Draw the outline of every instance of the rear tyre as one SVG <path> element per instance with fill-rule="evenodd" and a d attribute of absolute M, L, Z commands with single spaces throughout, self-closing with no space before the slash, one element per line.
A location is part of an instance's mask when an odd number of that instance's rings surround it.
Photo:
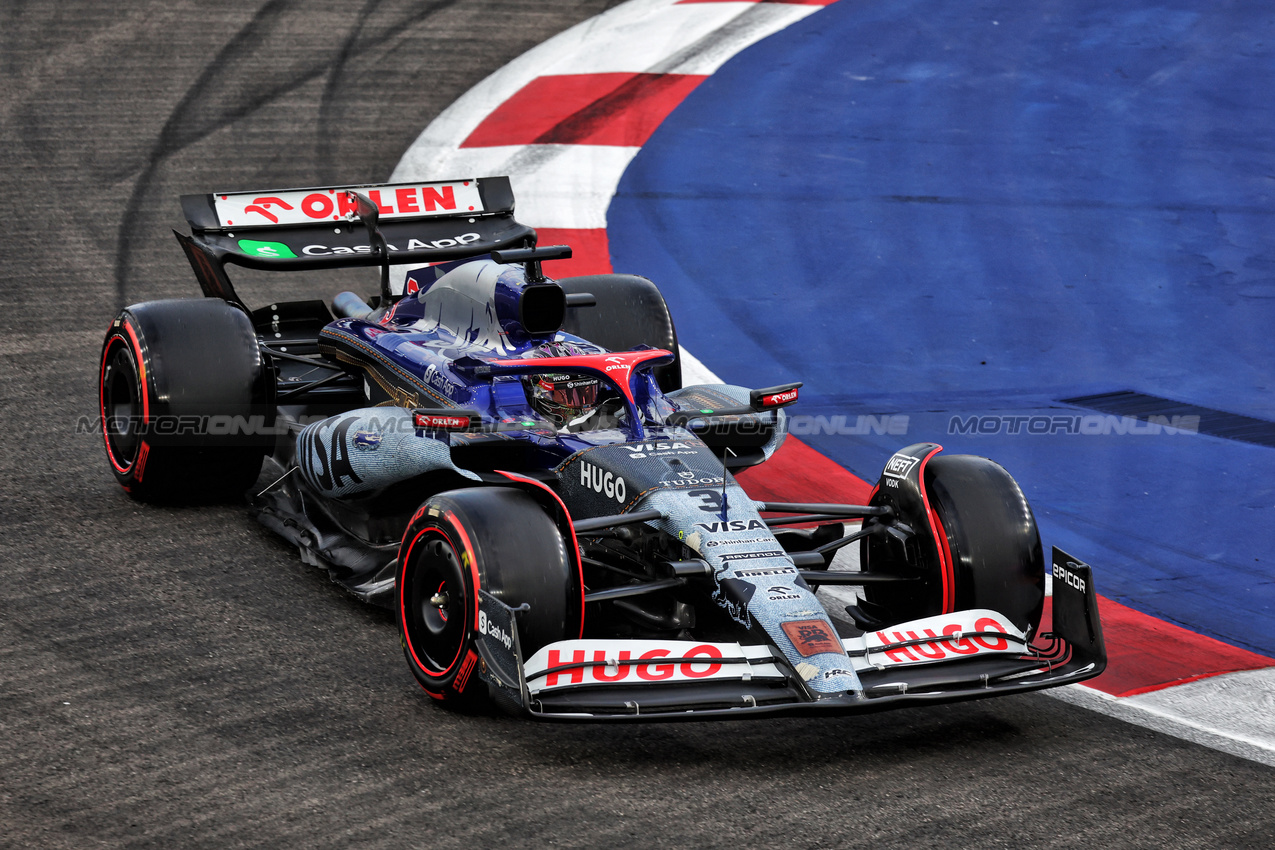
<path fill-rule="evenodd" d="M 1034 634 L 1039 624 L 1043 607 L 1045 565 L 1040 535 L 1025 495 L 1007 471 L 989 459 L 966 455 L 938 456 L 931 458 L 924 471 L 927 494 L 941 526 L 951 558 L 955 590 L 955 609 L 988 608 L 1003 614 L 1025 633 Z M 936 550 L 917 553 L 921 573 L 891 555 L 885 538 L 876 536 L 865 539 L 861 555 L 865 570 L 916 577 L 918 582 L 896 585 L 870 585 L 865 587 L 866 613 L 888 617 L 892 623 L 944 613 L 941 571 L 943 555 Z M 927 522 L 927 517 L 899 517 L 915 529 Z"/>
<path fill-rule="evenodd" d="M 250 318 L 242 311 L 216 298 L 149 302 L 126 308 L 112 324 L 103 343 L 99 379 L 100 414 L 108 462 L 117 481 L 135 498 L 160 502 L 204 502 L 239 495 L 258 478 L 263 456 L 274 441 L 268 432 L 273 424 L 273 377 L 260 352 Z"/>
<path fill-rule="evenodd" d="M 608 274 L 566 278 L 557 281 L 566 293 L 592 293 L 596 299 L 596 307 L 568 308 L 563 330 L 613 351 L 626 351 L 643 344 L 671 351 L 675 356 L 674 362 L 653 369 L 660 388 L 667 393 L 682 387 L 680 355 L 674 323 L 666 304 L 656 285 L 648 279 L 633 275 Z"/>
<path fill-rule="evenodd" d="M 578 567 L 553 519 L 530 496 L 513 488 L 481 487 L 440 493 L 423 504 L 407 527 L 399 553 L 399 626 L 405 657 L 418 683 L 431 696 L 451 708 L 472 709 L 489 704 L 488 686 L 477 676 L 478 656 L 474 645 L 479 587 L 514 609 L 526 603 L 530 608 L 517 615 L 519 641 L 524 659 L 548 643 L 580 635 L 583 599 Z"/>

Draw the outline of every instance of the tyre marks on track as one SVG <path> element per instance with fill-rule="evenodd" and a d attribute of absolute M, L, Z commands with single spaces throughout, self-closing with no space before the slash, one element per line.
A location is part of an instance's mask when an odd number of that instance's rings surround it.
<path fill-rule="evenodd" d="M 1168 846 L 1272 846 L 1275 787 L 1270 770 L 1032 695 L 855 718 L 627 727 L 555 726 L 440 712 L 416 689 L 398 648 L 392 620 L 353 601 L 235 507 L 168 509 L 130 503 L 110 478 L 99 436 L 69 434 L 67 422 L 96 408 L 96 362 L 110 307 L 116 223 L 154 139 L 185 92 L 261 4 L 244 11 L 190 0 L 66 0 L 4 7 L 23 14 L 22 79 L 7 79 L 0 122 L 26 109 L 39 121 L 31 134 L 7 136 L 11 167 L 0 171 L 7 195 L 30 204 L 0 242 L 8 307 L 0 408 L 0 526 L 5 565 L 0 623 L 0 847 L 460 847 L 538 844 L 585 847 L 950 846 L 1012 842 L 1028 846 L 1116 846 L 1131 841 Z M 406 13 L 407 0 L 368 5 L 311 0 L 306 18 L 288 16 L 290 59 L 243 70 L 243 84 L 268 88 L 311 50 L 335 57 L 365 7 L 371 16 L 352 45 L 327 110 L 337 175 L 382 180 L 419 128 L 485 75 L 556 32 L 613 4 L 607 0 L 463 0 L 429 21 L 428 29 L 363 46 Z M 325 70 L 245 118 L 161 159 L 142 203 L 125 285 L 130 299 L 198 295 L 181 255 L 160 226 L 179 192 L 235 185 L 307 185 L 320 179 L 314 128 Z M 170 54 L 155 57 L 152 35 L 197 11 L 206 19 L 169 35 Z"/>
<path fill-rule="evenodd" d="M 383 0 L 369 0 L 349 24 L 344 36 L 324 50 L 297 50 L 293 34 L 312 10 L 306 0 L 268 0 L 210 60 L 171 112 L 155 140 L 136 179 L 117 232 L 114 277 L 118 306 L 128 304 L 135 234 L 144 220 L 142 213 L 155 200 L 152 196 L 162 164 L 174 155 L 327 75 L 319 105 L 317 170 L 323 181 L 349 179 L 336 155 L 334 137 L 360 130 L 342 125 L 339 106 L 346 94 L 346 73 L 362 55 L 381 49 L 386 42 L 457 4 L 458 0 L 441 0 L 392 12 L 389 19 L 374 26 L 370 23 L 384 5 Z M 279 139 L 280 147 L 289 147 L 295 140 Z M 332 41 L 334 33 L 322 37 Z"/>

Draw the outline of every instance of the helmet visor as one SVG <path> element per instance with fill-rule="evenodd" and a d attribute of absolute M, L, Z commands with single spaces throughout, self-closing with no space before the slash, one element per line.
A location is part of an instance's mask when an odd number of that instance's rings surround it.
<path fill-rule="evenodd" d="M 598 396 L 598 381 L 593 378 L 571 378 L 564 376 L 541 376 L 537 382 L 542 397 L 557 405 L 568 408 L 578 410 L 594 406 Z"/>

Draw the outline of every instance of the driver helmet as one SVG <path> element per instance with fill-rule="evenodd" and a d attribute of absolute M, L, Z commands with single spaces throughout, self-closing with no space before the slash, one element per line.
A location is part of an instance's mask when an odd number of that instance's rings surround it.
<path fill-rule="evenodd" d="M 555 373 L 532 374 L 523 379 L 533 408 L 558 426 L 568 425 L 592 413 L 598 407 L 602 384 L 598 378 L 586 375 L 572 375 Z M 529 353 L 527 357 L 565 357 L 581 355 L 590 353 L 574 343 L 566 342 L 549 342 L 541 345 Z"/>

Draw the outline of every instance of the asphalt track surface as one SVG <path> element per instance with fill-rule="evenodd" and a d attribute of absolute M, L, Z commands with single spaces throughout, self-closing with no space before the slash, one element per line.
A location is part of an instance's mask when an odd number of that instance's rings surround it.
<path fill-rule="evenodd" d="M 613 266 L 660 281 L 675 314 L 702 318 L 678 337 L 727 382 L 766 385 L 803 379 L 801 414 L 855 420 L 858 412 L 907 414 L 909 436 L 798 431 L 811 446 L 866 480 L 876 481 L 883 457 L 915 439 L 940 441 L 947 452 L 993 457 L 1015 476 L 1032 504 L 1044 540 L 1091 562 L 1100 594 L 1147 614 L 1267 656 L 1275 656 L 1275 593 L 1269 554 L 1275 545 L 1275 459 L 1272 424 L 1275 297 L 1271 242 L 1275 16 L 1264 0 L 1144 0 L 958 4 L 932 0 L 897 0 L 889 3 L 837 2 L 737 56 L 688 96 L 630 162 L 606 216 Z M 1032 427 L 1096 412 L 1065 400 L 1125 390 L 1217 409 L 1219 419 L 1246 422 L 1248 441 L 1203 420 L 1199 434 L 1029 432 L 1026 427 L 957 432 L 960 419 L 996 429 L 997 416 L 1037 417 Z"/>
<path fill-rule="evenodd" d="M 96 435 L 76 432 L 76 419 L 95 413 L 97 356 L 102 333 L 119 303 L 198 293 L 169 228 L 180 226 L 179 192 L 384 180 L 419 129 L 469 86 L 538 42 L 608 6 L 607 2 L 300 3 L 11 3 L 0 7 L 0 126 L 5 224 L 0 243 L 0 430 L 5 444 L 0 459 L 0 845 L 7 847 L 104 847 L 595 846 L 1082 846 L 1265 847 L 1275 844 L 1275 771 L 1037 695 L 854 718 L 621 726 L 536 725 L 502 718 L 456 716 L 437 709 L 411 682 L 389 615 L 357 604 L 233 506 L 172 509 L 133 504 L 111 479 Z M 305 293 L 307 280 L 287 278 L 273 290 L 281 298 Z M 269 298 L 258 280 L 245 297 Z"/>

